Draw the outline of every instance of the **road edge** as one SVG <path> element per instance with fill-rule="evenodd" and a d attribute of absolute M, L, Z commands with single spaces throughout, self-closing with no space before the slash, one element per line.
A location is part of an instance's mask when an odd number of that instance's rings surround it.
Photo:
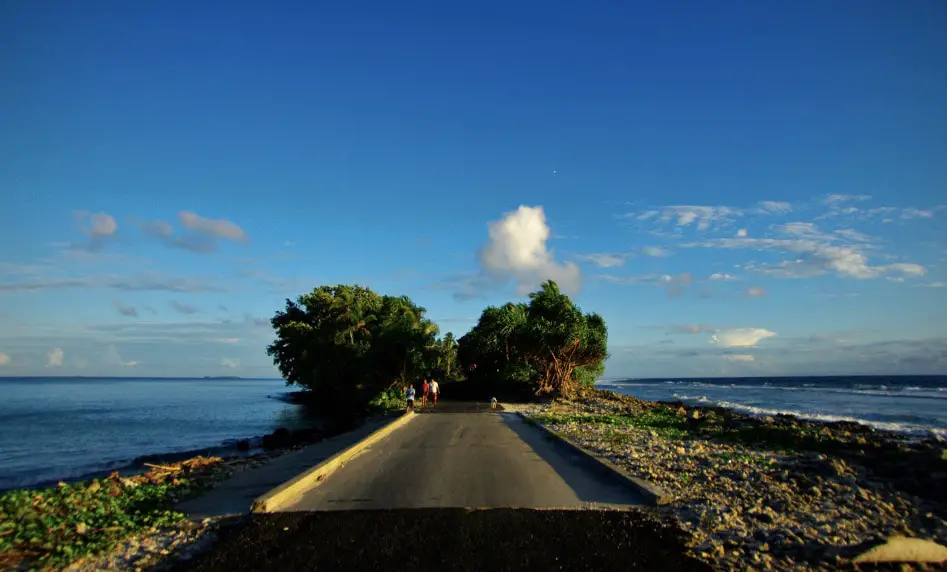
<path fill-rule="evenodd" d="M 658 486 L 633 475 L 621 467 L 601 456 L 575 443 L 563 435 L 531 419 L 522 412 L 517 412 L 518 416 L 526 423 L 535 427 L 542 431 L 552 440 L 591 462 L 601 470 L 607 472 L 620 479 L 626 485 L 642 496 L 648 504 L 655 506 L 667 504 L 671 501 L 666 493 Z"/>
<path fill-rule="evenodd" d="M 277 512 L 281 507 L 298 498 L 303 491 L 316 485 L 367 447 L 381 439 L 406 424 L 417 416 L 416 412 L 410 411 L 399 416 L 389 423 L 381 427 L 349 447 L 331 456 L 318 464 L 256 498 L 252 503 L 250 509 L 250 513 L 268 513 Z"/>

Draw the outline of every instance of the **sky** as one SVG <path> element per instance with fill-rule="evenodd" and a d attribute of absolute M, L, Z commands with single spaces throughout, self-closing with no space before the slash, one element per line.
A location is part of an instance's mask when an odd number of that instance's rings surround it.
<path fill-rule="evenodd" d="M 487 306 L 522 300 L 545 279 L 555 279 L 584 311 L 602 314 L 610 331 L 606 378 L 947 373 L 947 34 L 947 3 L 940 0 L 585 2 L 233 2 L 13 1 L 0 3 L 0 245 L 0 376 L 279 376 L 264 348 L 275 336 L 267 321 L 286 301 L 318 286 L 356 283 L 417 301 L 444 330 L 463 335 Z"/>

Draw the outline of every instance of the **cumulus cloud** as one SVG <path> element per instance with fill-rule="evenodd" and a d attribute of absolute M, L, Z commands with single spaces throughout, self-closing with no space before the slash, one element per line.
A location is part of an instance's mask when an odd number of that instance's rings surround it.
<path fill-rule="evenodd" d="M 198 312 L 199 308 L 181 303 L 173 300 L 169 302 L 173 309 L 179 313 L 187 315 L 193 314 Z"/>
<path fill-rule="evenodd" d="M 709 280 L 714 281 L 730 281 L 737 280 L 736 277 L 726 273 L 714 273 L 709 276 Z"/>
<path fill-rule="evenodd" d="M 247 237 L 245 231 L 237 225 L 229 221 L 222 219 L 213 219 L 202 217 L 192 212 L 182 210 L 179 214 L 179 220 L 184 227 L 209 236 L 237 241 L 245 241 Z"/>
<path fill-rule="evenodd" d="M 762 201 L 758 203 L 758 209 L 764 213 L 773 214 L 784 214 L 792 211 L 792 207 L 789 202 L 777 201 Z"/>
<path fill-rule="evenodd" d="M 8 365 L 11 361 L 11 359 L 9 355 L 5 353 L 0 352 L 0 366 Z"/>
<path fill-rule="evenodd" d="M 220 362 L 221 367 L 236 368 L 240 366 L 240 361 L 232 358 L 222 357 Z"/>
<path fill-rule="evenodd" d="M 120 314 L 124 316 L 134 317 L 138 317 L 138 312 L 136 308 L 124 304 L 118 300 L 114 300 L 113 303 L 117 309 Z"/>
<path fill-rule="evenodd" d="M 239 242 L 246 242 L 248 238 L 244 230 L 233 222 L 221 219 L 214 219 L 206 218 L 189 211 L 181 211 L 178 215 L 180 225 L 188 231 L 180 235 L 175 233 L 173 226 L 168 222 L 159 220 L 139 223 L 139 227 L 144 233 L 157 239 L 168 247 L 182 249 L 197 253 L 208 253 L 216 251 L 218 247 L 218 239 L 224 239 Z"/>
<path fill-rule="evenodd" d="M 725 359 L 729 361 L 750 362 L 755 360 L 754 356 L 750 354 L 725 354 Z"/>
<path fill-rule="evenodd" d="M 546 279 L 556 281 L 565 293 L 576 294 L 581 286 L 581 273 L 578 266 L 571 262 L 557 262 L 546 244 L 551 235 L 542 206 L 520 206 L 516 211 L 506 212 L 500 220 L 488 222 L 488 242 L 480 249 L 479 260 L 482 267 L 491 277 L 500 280 L 514 279 L 521 294 L 535 289 Z"/>
<path fill-rule="evenodd" d="M 115 236 L 118 226 L 113 216 L 103 212 L 95 213 L 83 210 L 74 212 L 74 216 L 80 231 L 89 240 L 85 242 L 67 242 L 55 243 L 56 246 L 65 247 L 74 251 L 90 253 L 99 251 Z"/>
<path fill-rule="evenodd" d="M 736 237 L 745 237 L 748 235 L 748 231 L 745 227 L 740 229 L 739 228 L 735 234 Z"/>
<path fill-rule="evenodd" d="M 752 298 L 756 297 L 760 297 L 766 294 L 766 290 L 762 288 L 758 287 L 749 287 L 746 291 L 746 296 Z"/>
<path fill-rule="evenodd" d="M 55 348 L 47 353 L 47 367 L 61 367 L 63 363 L 64 355 L 64 351 L 60 348 Z"/>
<path fill-rule="evenodd" d="M 124 361 L 114 345 L 111 344 L 106 347 L 103 357 L 103 361 L 106 365 L 128 367 L 136 367 L 139 363 L 136 361 Z"/>
<path fill-rule="evenodd" d="M 710 336 L 709 342 L 724 347 L 754 347 L 760 341 L 770 337 L 776 336 L 776 333 L 762 328 L 737 328 L 718 330 Z"/>

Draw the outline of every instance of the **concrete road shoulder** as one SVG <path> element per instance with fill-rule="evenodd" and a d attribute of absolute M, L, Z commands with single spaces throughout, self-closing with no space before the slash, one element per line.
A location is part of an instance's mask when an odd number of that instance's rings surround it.
<path fill-rule="evenodd" d="M 612 462 L 572 441 L 563 435 L 541 424 L 533 422 L 526 414 L 518 411 L 517 415 L 527 422 L 541 430 L 553 441 L 563 448 L 588 461 L 589 468 L 617 478 L 627 486 L 638 493 L 648 504 L 655 505 L 667 504 L 669 499 L 665 492 L 656 485 L 633 475 L 621 467 Z"/>
<path fill-rule="evenodd" d="M 369 446 L 390 434 L 416 417 L 415 412 L 407 412 L 353 445 L 255 499 L 251 506 L 251 512 L 260 513 L 268 513 L 277 512 L 299 500 L 306 491 L 319 484 L 334 471 L 356 456 Z"/>

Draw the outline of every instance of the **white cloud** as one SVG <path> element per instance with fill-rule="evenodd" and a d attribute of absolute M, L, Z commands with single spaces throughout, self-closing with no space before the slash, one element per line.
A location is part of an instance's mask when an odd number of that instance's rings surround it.
<path fill-rule="evenodd" d="M 666 257 L 671 255 L 673 253 L 669 250 L 661 247 L 656 247 L 652 246 L 643 248 L 641 252 L 644 256 L 653 257 Z"/>
<path fill-rule="evenodd" d="M 709 276 L 709 280 L 714 281 L 730 281 L 737 280 L 737 278 L 729 274 L 725 273 L 714 273 Z"/>
<path fill-rule="evenodd" d="M 240 342 L 240 338 L 219 338 L 215 340 L 215 341 L 219 343 L 234 344 L 236 344 Z"/>
<path fill-rule="evenodd" d="M 770 265 L 758 266 L 747 265 L 747 269 L 779 277 L 790 278 L 801 278 L 817 276 L 831 271 L 842 277 L 861 279 L 877 278 L 893 273 L 897 273 L 918 276 L 925 274 L 926 270 L 922 265 L 905 263 L 876 266 L 869 265 L 867 256 L 854 247 L 827 245 L 819 231 L 807 223 L 794 223 L 780 227 L 786 233 L 802 235 L 806 238 L 784 239 L 754 238 L 721 238 L 681 244 L 685 247 L 698 247 L 736 249 L 742 248 L 793 253 L 800 257 Z"/>
<path fill-rule="evenodd" d="M 781 201 L 762 201 L 758 203 L 759 209 L 765 213 L 774 214 L 784 214 L 792 211 L 792 207 L 790 203 Z"/>
<path fill-rule="evenodd" d="M 173 309 L 179 313 L 187 315 L 193 314 L 198 312 L 199 308 L 181 303 L 173 300 L 169 302 Z"/>
<path fill-rule="evenodd" d="M 127 367 L 136 367 L 139 363 L 136 361 L 127 361 L 123 360 L 116 348 L 112 343 L 106 347 L 103 358 L 103 362 L 107 365 Z"/>
<path fill-rule="evenodd" d="M 220 362 L 221 367 L 236 368 L 240 366 L 240 360 L 225 357 L 221 357 L 221 364 Z"/>
<path fill-rule="evenodd" d="M 133 317 L 137 317 L 138 313 L 137 309 L 131 306 L 126 305 L 117 300 L 114 300 L 113 303 L 116 307 L 121 315 L 126 316 Z"/>
<path fill-rule="evenodd" d="M 520 206 L 516 211 L 508 212 L 499 220 L 488 223 L 489 239 L 480 251 L 479 258 L 482 267 L 493 277 L 501 279 L 513 279 L 517 284 L 519 292 L 525 293 L 537 288 L 542 281 L 549 279 L 557 282 L 565 293 L 576 294 L 581 286 L 581 273 L 578 266 L 571 262 L 558 263 L 546 245 L 551 233 L 542 207 Z"/>
<path fill-rule="evenodd" d="M 724 356 L 728 361 L 751 362 L 755 360 L 754 356 L 749 354 L 729 354 Z"/>
<path fill-rule="evenodd" d="M 738 328 L 718 330 L 710 336 L 709 343 L 719 345 L 725 347 L 754 347 L 762 340 L 771 337 L 776 336 L 776 333 L 760 328 Z"/>
<path fill-rule="evenodd" d="M 873 197 L 869 195 L 832 194 L 828 194 L 822 201 L 823 204 L 831 206 L 837 206 L 843 203 L 852 202 L 859 202 L 869 200 Z"/>
<path fill-rule="evenodd" d="M 0 366 L 8 365 L 11 361 L 11 359 L 9 355 L 5 353 L 0 352 Z"/>
<path fill-rule="evenodd" d="M 745 228 L 741 228 L 736 232 L 735 236 L 738 237 L 746 237 L 749 231 Z"/>
<path fill-rule="evenodd" d="M 115 220 L 111 215 L 104 213 L 94 213 L 89 216 L 89 220 L 90 226 L 87 230 L 89 236 L 94 238 L 111 236 L 115 234 L 118 226 Z"/>
<path fill-rule="evenodd" d="M 900 217 L 907 220 L 917 218 L 932 218 L 934 215 L 933 211 L 927 210 L 923 210 L 911 207 L 901 209 Z"/>
<path fill-rule="evenodd" d="M 626 254 L 614 253 L 592 253 L 590 254 L 577 255 L 577 258 L 582 261 L 588 262 L 602 268 L 615 267 L 624 265 L 628 255 Z"/>
<path fill-rule="evenodd" d="M 735 218 L 742 215 L 742 210 L 722 206 L 676 205 L 664 207 L 659 211 L 649 211 L 636 216 L 637 220 L 646 220 L 654 218 L 656 223 L 667 223 L 673 220 L 677 226 L 685 227 L 695 223 L 699 230 L 705 230 L 713 226 L 718 226 L 729 224 Z"/>
<path fill-rule="evenodd" d="M 931 282 L 927 283 L 919 284 L 920 287 L 933 288 L 942 288 L 947 287 L 947 282 L 938 281 L 936 282 Z"/>
<path fill-rule="evenodd" d="M 61 367 L 63 363 L 64 353 L 62 349 L 58 348 L 54 348 L 54 349 L 47 353 L 47 367 Z"/>
<path fill-rule="evenodd" d="M 245 241 L 247 237 L 243 229 L 237 225 L 229 221 L 221 219 L 211 219 L 202 217 L 192 212 L 182 210 L 179 214 L 179 220 L 184 227 L 209 236 L 237 241 Z"/>
<path fill-rule="evenodd" d="M 874 239 L 871 237 L 858 231 L 851 229 L 839 229 L 834 232 L 838 235 L 853 241 L 867 243 L 873 242 Z"/>
<path fill-rule="evenodd" d="M 746 291 L 746 295 L 751 298 L 756 297 L 760 297 L 766 294 L 766 290 L 762 288 L 758 287 L 749 287 Z"/>

